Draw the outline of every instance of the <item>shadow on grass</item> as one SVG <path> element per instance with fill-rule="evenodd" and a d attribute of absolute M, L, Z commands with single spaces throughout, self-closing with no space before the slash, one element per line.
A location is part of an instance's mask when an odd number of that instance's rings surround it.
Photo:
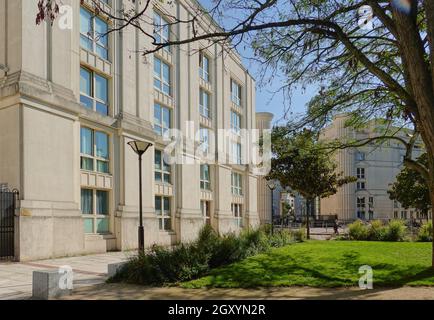
<path fill-rule="evenodd" d="M 292 256 L 273 252 L 260 255 L 229 266 L 213 270 L 206 278 L 190 282 L 195 287 L 200 286 L 204 287 L 227 288 L 233 287 L 246 288 L 252 288 L 278 286 L 300 286 L 323 287 L 343 287 L 358 286 L 358 280 L 363 275 L 359 273 L 359 267 L 365 264 L 362 260 L 359 252 L 353 251 L 347 251 L 334 259 L 326 261 L 314 259 L 311 254 L 298 252 L 296 256 Z M 407 285 L 434 285 L 434 270 L 420 265 L 413 265 L 405 266 L 386 263 L 371 263 L 374 273 L 374 282 L 376 286 L 385 287 L 401 287 Z"/>

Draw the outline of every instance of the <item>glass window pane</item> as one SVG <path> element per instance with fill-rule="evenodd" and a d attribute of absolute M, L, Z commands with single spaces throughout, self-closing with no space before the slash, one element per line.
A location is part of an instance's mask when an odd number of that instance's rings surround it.
<path fill-rule="evenodd" d="M 86 234 L 90 234 L 94 233 L 94 231 L 93 224 L 94 220 L 93 218 L 91 219 L 84 219 L 84 231 Z"/>
<path fill-rule="evenodd" d="M 163 80 L 167 83 L 169 84 L 170 82 L 170 68 L 167 64 L 163 63 Z"/>
<path fill-rule="evenodd" d="M 164 200 L 164 210 L 166 214 L 170 214 L 170 199 L 167 197 L 165 197 Z"/>
<path fill-rule="evenodd" d="M 96 51 L 97 55 L 103 59 L 108 60 L 108 49 L 106 47 L 99 45 L 96 46 Z"/>
<path fill-rule="evenodd" d="M 99 161 L 98 159 L 97 164 L 97 171 L 101 173 L 107 173 L 108 175 L 109 171 L 109 163 L 105 161 Z"/>
<path fill-rule="evenodd" d="M 154 75 L 161 79 L 161 60 L 157 58 L 154 58 Z"/>
<path fill-rule="evenodd" d="M 155 172 L 155 181 L 158 182 L 162 182 L 162 173 L 160 172 Z"/>
<path fill-rule="evenodd" d="M 80 149 L 82 154 L 90 155 L 93 156 L 93 132 L 92 130 L 88 128 L 82 127 L 81 130 L 81 145 Z"/>
<path fill-rule="evenodd" d="M 105 22 L 101 19 L 97 17 L 95 20 L 95 27 L 96 39 L 99 44 L 105 47 L 109 46 L 108 45 L 108 39 L 106 34 L 108 31 L 108 26 L 106 22 Z"/>
<path fill-rule="evenodd" d="M 170 174 L 164 174 L 164 183 L 166 183 L 170 184 L 171 183 Z"/>
<path fill-rule="evenodd" d="M 156 197 L 155 198 L 155 208 L 157 215 L 161 215 L 162 213 L 162 198 L 158 196 Z"/>
<path fill-rule="evenodd" d="M 109 159 L 109 139 L 108 135 L 102 132 L 96 131 L 95 135 L 96 155 L 97 157 L 105 159 Z"/>
<path fill-rule="evenodd" d="M 81 158 L 81 168 L 82 170 L 93 171 L 94 169 L 94 163 L 93 159 L 82 157 Z"/>
<path fill-rule="evenodd" d="M 155 152 L 155 159 L 154 161 L 155 165 L 155 169 L 157 170 L 161 170 L 162 166 L 161 164 L 162 162 L 162 155 L 161 151 L 157 150 Z"/>
<path fill-rule="evenodd" d="M 108 233 L 109 231 L 109 220 L 108 218 L 104 218 L 102 219 L 97 219 L 97 233 Z"/>
<path fill-rule="evenodd" d="M 164 222 L 165 222 L 164 226 L 164 230 L 168 231 L 171 230 L 171 219 L 165 219 Z"/>
<path fill-rule="evenodd" d="M 161 119 L 162 117 L 162 113 L 161 106 L 159 104 L 155 104 L 154 107 L 154 124 L 161 125 L 162 123 Z"/>
<path fill-rule="evenodd" d="M 83 68 L 80 68 L 80 92 L 85 94 L 89 96 L 92 96 L 91 87 L 91 82 L 92 84 L 91 77 L 91 72 Z"/>
<path fill-rule="evenodd" d="M 104 104 L 105 103 L 96 102 L 96 112 L 102 115 L 107 116 L 108 114 L 109 109 L 108 105 Z"/>
<path fill-rule="evenodd" d="M 96 74 L 95 77 L 95 97 L 100 100 L 106 103 L 108 102 L 108 80 L 105 78 L 101 76 Z"/>
<path fill-rule="evenodd" d="M 84 8 L 80 8 L 80 33 L 90 36 L 92 33 L 91 13 L 85 9 Z"/>
<path fill-rule="evenodd" d="M 80 97 L 80 102 L 85 108 L 89 109 L 93 109 L 93 100 L 90 98 L 86 96 L 82 95 Z"/>
<path fill-rule="evenodd" d="M 86 215 L 90 215 L 93 214 L 93 191 L 88 189 L 81 189 L 81 208 L 82 214 Z"/>
<path fill-rule="evenodd" d="M 87 37 L 83 35 L 80 35 L 80 46 L 85 49 L 89 51 L 92 51 L 93 49 L 93 44 L 91 40 Z"/>
<path fill-rule="evenodd" d="M 171 114 L 170 110 L 167 108 L 163 108 L 163 127 L 166 128 L 170 128 L 170 124 Z"/>
<path fill-rule="evenodd" d="M 106 191 L 97 191 L 96 194 L 96 214 L 99 215 L 108 215 L 109 213 L 109 193 Z"/>

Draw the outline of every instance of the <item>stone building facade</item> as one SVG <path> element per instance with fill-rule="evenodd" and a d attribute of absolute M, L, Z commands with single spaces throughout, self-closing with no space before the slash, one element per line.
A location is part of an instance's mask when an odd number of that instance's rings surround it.
<path fill-rule="evenodd" d="M 371 143 L 361 147 L 340 150 L 336 153 L 337 171 L 342 172 L 347 176 L 353 176 L 357 178 L 357 182 L 348 184 L 340 188 L 336 194 L 320 200 L 320 211 L 322 215 L 337 214 L 341 220 L 354 220 L 359 218 L 363 220 L 382 219 L 400 219 L 421 218 L 418 210 L 402 208 L 398 202 L 390 200 L 387 191 L 395 181 L 397 176 L 403 167 L 403 158 L 406 151 L 404 146 L 395 140 L 389 140 L 381 144 Z M 345 114 L 335 116 L 331 124 L 322 132 L 321 139 L 328 140 L 340 139 L 356 141 L 381 135 L 381 124 L 374 120 L 365 128 L 357 130 L 345 125 L 347 118 Z M 416 158 L 422 154 L 424 149 L 422 141 L 418 141 L 413 151 L 413 158 Z M 397 134 L 408 140 L 405 131 L 398 131 Z"/>
<path fill-rule="evenodd" d="M 0 64 L 5 65 L 0 72 L 0 182 L 20 191 L 15 228 L 15 257 L 20 261 L 121 250 L 131 250 L 137 248 L 138 204 L 138 157 L 126 143 L 134 140 L 147 141 L 153 144 L 143 157 L 143 205 L 146 247 L 154 244 L 169 245 L 194 239 L 203 225 L 209 223 L 220 233 L 235 232 L 242 228 L 258 226 L 259 222 L 257 207 L 257 178 L 247 164 L 167 164 L 163 152 L 168 143 L 161 136 L 167 129 L 176 128 L 186 134 L 188 123 L 193 123 L 202 143 L 208 143 L 213 131 L 223 128 L 236 130 L 255 128 L 255 84 L 236 52 L 223 52 L 221 45 L 198 42 L 171 48 L 146 57 L 135 53 L 151 46 L 150 39 L 131 27 L 104 37 L 95 36 L 96 32 L 102 33 L 110 27 L 104 16 L 95 15 L 89 1 L 63 0 L 62 5 L 72 8 L 72 29 L 64 19 L 60 23 L 35 25 L 36 0 L 0 0 Z M 164 4 L 156 0 L 148 13 L 151 23 L 143 27 L 148 32 L 162 38 L 187 37 L 193 31 L 182 25 L 170 27 L 171 17 L 187 20 L 200 4 L 194 0 L 179 0 Z M 121 0 L 100 0 L 112 14 L 122 9 L 140 11 L 145 2 Z M 198 24 L 204 28 L 218 29 L 216 23 L 205 17 Z M 245 146 L 235 140 L 235 148 L 240 154 Z M 186 152 L 187 157 L 197 158 L 196 154 Z M 219 139 L 216 135 L 213 142 L 217 145 Z"/>

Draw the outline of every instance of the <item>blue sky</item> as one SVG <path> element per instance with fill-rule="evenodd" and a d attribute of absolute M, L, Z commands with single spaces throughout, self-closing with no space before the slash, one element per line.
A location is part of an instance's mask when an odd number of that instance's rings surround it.
<path fill-rule="evenodd" d="M 286 122 L 283 119 L 285 110 L 291 109 L 287 115 L 290 119 L 294 115 L 304 113 L 306 104 L 314 94 L 311 88 L 303 92 L 297 89 L 291 97 L 291 102 L 288 101 L 281 92 L 274 94 L 284 83 L 284 79 L 275 79 L 272 81 L 266 81 L 266 85 L 259 85 L 260 71 L 260 67 L 257 63 L 247 58 L 253 56 L 253 52 L 248 45 L 241 44 L 236 48 L 243 58 L 244 64 L 248 69 L 251 74 L 257 81 L 257 87 L 256 108 L 258 112 L 265 111 L 275 114 L 274 122 L 279 121 L 279 123 Z M 210 8 L 212 0 L 199 0 L 205 7 Z"/>

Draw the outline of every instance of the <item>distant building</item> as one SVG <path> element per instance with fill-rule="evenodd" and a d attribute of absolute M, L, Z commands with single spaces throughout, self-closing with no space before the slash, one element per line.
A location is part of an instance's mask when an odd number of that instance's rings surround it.
<path fill-rule="evenodd" d="M 403 159 L 406 151 L 404 146 L 397 141 L 389 140 L 380 146 L 374 142 L 363 147 L 343 149 L 336 153 L 336 160 L 338 164 L 337 170 L 348 176 L 357 176 L 357 182 L 348 184 L 339 189 L 337 194 L 320 200 L 320 210 L 322 215 L 337 214 L 341 220 L 353 220 L 359 218 L 364 220 L 379 219 L 390 219 L 397 218 L 408 219 L 412 216 L 418 219 L 421 214 L 414 209 L 403 209 L 399 203 L 390 200 L 387 191 L 395 181 L 396 177 L 403 167 Z M 377 121 L 373 121 L 366 129 L 360 130 L 345 127 L 346 115 L 339 115 L 334 118 L 333 123 L 322 131 L 321 139 L 338 139 L 345 138 L 358 140 L 380 135 L 376 130 L 380 125 Z M 424 152 L 422 141 L 416 144 L 413 156 L 415 159 Z M 404 136 L 406 132 L 399 133 Z"/>

